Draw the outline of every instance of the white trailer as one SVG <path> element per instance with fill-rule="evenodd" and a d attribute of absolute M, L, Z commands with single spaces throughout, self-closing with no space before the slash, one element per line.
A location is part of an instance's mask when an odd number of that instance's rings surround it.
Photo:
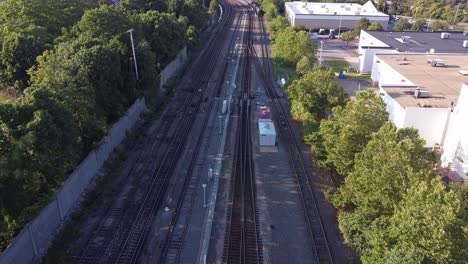
<path fill-rule="evenodd" d="M 258 122 L 259 132 L 259 140 L 260 146 L 275 146 L 276 144 L 276 133 L 274 125 L 272 121 L 264 119 L 260 119 Z"/>

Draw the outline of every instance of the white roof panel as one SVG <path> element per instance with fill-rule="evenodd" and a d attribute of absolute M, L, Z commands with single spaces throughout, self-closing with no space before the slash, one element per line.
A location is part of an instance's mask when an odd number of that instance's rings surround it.
<path fill-rule="evenodd" d="M 271 120 L 265 121 L 267 120 L 262 120 L 258 122 L 259 131 L 261 135 L 276 135 L 276 133 L 274 125 L 272 121 Z"/>
<path fill-rule="evenodd" d="M 285 2 L 285 6 L 289 7 L 292 12 L 297 15 L 333 15 L 366 16 L 379 16 L 388 17 L 388 15 L 378 11 L 370 0 L 366 4 L 362 5 L 354 3 L 334 3 L 312 2 L 305 2 L 295 1 L 293 2 Z"/>

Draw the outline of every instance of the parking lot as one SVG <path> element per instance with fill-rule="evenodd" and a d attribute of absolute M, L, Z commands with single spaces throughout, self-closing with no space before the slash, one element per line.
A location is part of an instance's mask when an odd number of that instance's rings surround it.
<path fill-rule="evenodd" d="M 358 44 L 358 40 L 350 41 L 352 42 L 347 43 L 338 39 L 329 39 L 327 35 L 319 35 L 317 39 L 312 40 L 317 47 L 317 59 L 320 60 L 320 50 L 322 46 L 322 61 L 323 65 L 329 66 L 327 61 L 334 60 L 344 60 L 349 63 L 350 67 L 357 68 L 358 60 L 358 54 L 357 50 Z M 368 89 L 373 87 L 369 81 L 353 79 L 354 78 L 346 78 L 342 79 L 337 77 L 337 82 L 345 91 L 352 99 L 355 98 L 357 92 Z"/>

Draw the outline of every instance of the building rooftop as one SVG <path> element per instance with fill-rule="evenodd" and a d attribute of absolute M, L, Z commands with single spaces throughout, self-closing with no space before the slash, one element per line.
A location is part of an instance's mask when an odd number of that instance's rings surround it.
<path fill-rule="evenodd" d="M 294 14 L 299 15 L 318 15 L 359 16 L 384 16 L 388 17 L 388 15 L 378 11 L 370 0 L 366 4 L 362 5 L 354 3 L 334 3 L 312 2 L 305 2 L 295 1 L 293 2 L 285 2 L 285 6 L 287 6 L 291 9 Z"/>
<path fill-rule="evenodd" d="M 258 124 L 259 130 L 261 135 L 276 135 L 274 124 L 271 120 L 267 120 L 263 119 L 261 120 L 259 120 Z"/>
<path fill-rule="evenodd" d="M 366 32 L 386 44 L 386 46 L 381 46 L 381 48 L 389 48 L 398 49 L 399 52 L 430 52 L 431 48 L 435 53 L 468 53 L 468 48 L 463 47 L 464 40 L 468 40 L 468 36 L 465 36 L 463 32 L 457 31 L 443 31 L 449 33 L 450 37 L 446 39 L 442 39 L 440 34 L 444 33 L 439 31 L 435 32 L 407 31 L 366 31 Z M 376 45 L 371 47 L 377 47 Z"/>
<path fill-rule="evenodd" d="M 377 60 L 383 61 L 409 80 L 410 84 L 405 80 L 398 80 L 390 85 L 381 84 L 383 89 L 403 107 L 448 107 L 452 104 L 456 104 L 463 84 L 468 82 L 468 72 L 468 54 L 377 54 Z M 426 98 L 417 98 L 413 95 L 418 87 L 425 92 Z M 445 67 L 434 67 L 428 62 L 432 60 L 445 63 Z"/>

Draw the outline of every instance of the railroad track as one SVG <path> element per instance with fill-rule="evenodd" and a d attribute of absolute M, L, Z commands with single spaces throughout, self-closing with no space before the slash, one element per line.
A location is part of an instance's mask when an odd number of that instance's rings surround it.
<path fill-rule="evenodd" d="M 222 39 L 217 35 L 224 31 L 227 20 L 231 17 L 231 12 L 227 12 L 218 29 L 210 38 L 207 45 L 195 62 L 196 67 L 189 72 L 190 80 L 186 79 L 192 88 L 192 93 L 183 105 L 182 115 L 173 135 L 167 139 L 168 147 L 158 167 L 148 166 L 144 173 L 150 176 L 143 196 L 130 201 L 120 208 L 112 208 L 100 222 L 99 226 L 84 248 L 78 259 L 78 263 L 135 263 L 138 259 L 153 217 L 160 205 L 164 196 L 168 180 L 176 165 L 201 104 L 207 85 L 207 80 L 212 73 L 220 52 L 216 47 Z M 155 164 L 154 159 L 144 159 L 144 164 Z"/>
<path fill-rule="evenodd" d="M 259 228 L 258 210 L 256 202 L 256 187 L 254 165 L 252 154 L 251 114 L 250 93 L 251 68 L 250 61 L 250 50 L 249 46 L 251 45 L 250 35 L 252 28 L 252 12 L 247 8 L 247 35 L 244 49 L 242 83 L 241 94 L 239 101 L 239 117 L 236 135 L 235 152 L 233 158 L 233 169 L 226 221 L 226 229 L 222 262 L 225 263 L 263 263 L 263 251 Z"/>
<path fill-rule="evenodd" d="M 201 136 L 198 141 L 188 169 L 188 173 L 184 181 L 181 193 L 180 193 L 171 223 L 169 226 L 167 235 L 162 245 L 162 250 L 157 263 L 180 263 L 180 256 L 184 246 L 187 229 L 190 223 L 190 218 L 197 191 L 195 190 L 200 187 L 198 185 L 199 177 L 192 177 L 194 168 L 197 163 L 197 158 L 199 155 L 200 149 L 204 142 L 205 150 L 208 146 L 208 143 L 203 141 Z M 242 19 L 242 12 L 237 20 L 231 40 L 228 47 L 233 47 L 236 35 L 240 28 L 240 23 Z M 217 83 L 216 94 L 218 98 L 220 93 L 226 71 L 228 61 L 226 59 L 225 66 L 222 72 L 221 81 Z M 202 131 L 205 131 L 209 120 L 209 116 L 207 116 L 204 121 Z M 211 102 L 209 107 L 208 113 L 212 110 L 212 101 Z"/>
<path fill-rule="evenodd" d="M 260 60 L 256 51 L 252 46 L 251 51 L 256 59 L 257 72 L 258 72 L 265 85 L 267 94 L 271 99 L 272 105 L 272 111 L 277 118 L 276 123 L 280 133 L 286 142 L 290 160 L 298 186 L 300 190 L 301 198 L 309 231 L 311 235 L 314 245 L 312 251 L 316 261 L 319 263 L 334 263 L 332 255 L 325 232 L 323 224 L 316 200 L 313 187 L 309 177 L 310 174 L 303 160 L 301 144 L 297 143 L 290 121 L 288 109 L 282 103 L 276 89 L 276 85 L 273 80 L 271 61 L 264 59 L 269 57 L 268 47 L 262 47 L 262 56 L 263 60 Z M 258 16 L 262 38 L 266 37 L 266 31 L 263 19 Z M 268 46 L 268 39 L 261 40 L 262 46 Z"/>

